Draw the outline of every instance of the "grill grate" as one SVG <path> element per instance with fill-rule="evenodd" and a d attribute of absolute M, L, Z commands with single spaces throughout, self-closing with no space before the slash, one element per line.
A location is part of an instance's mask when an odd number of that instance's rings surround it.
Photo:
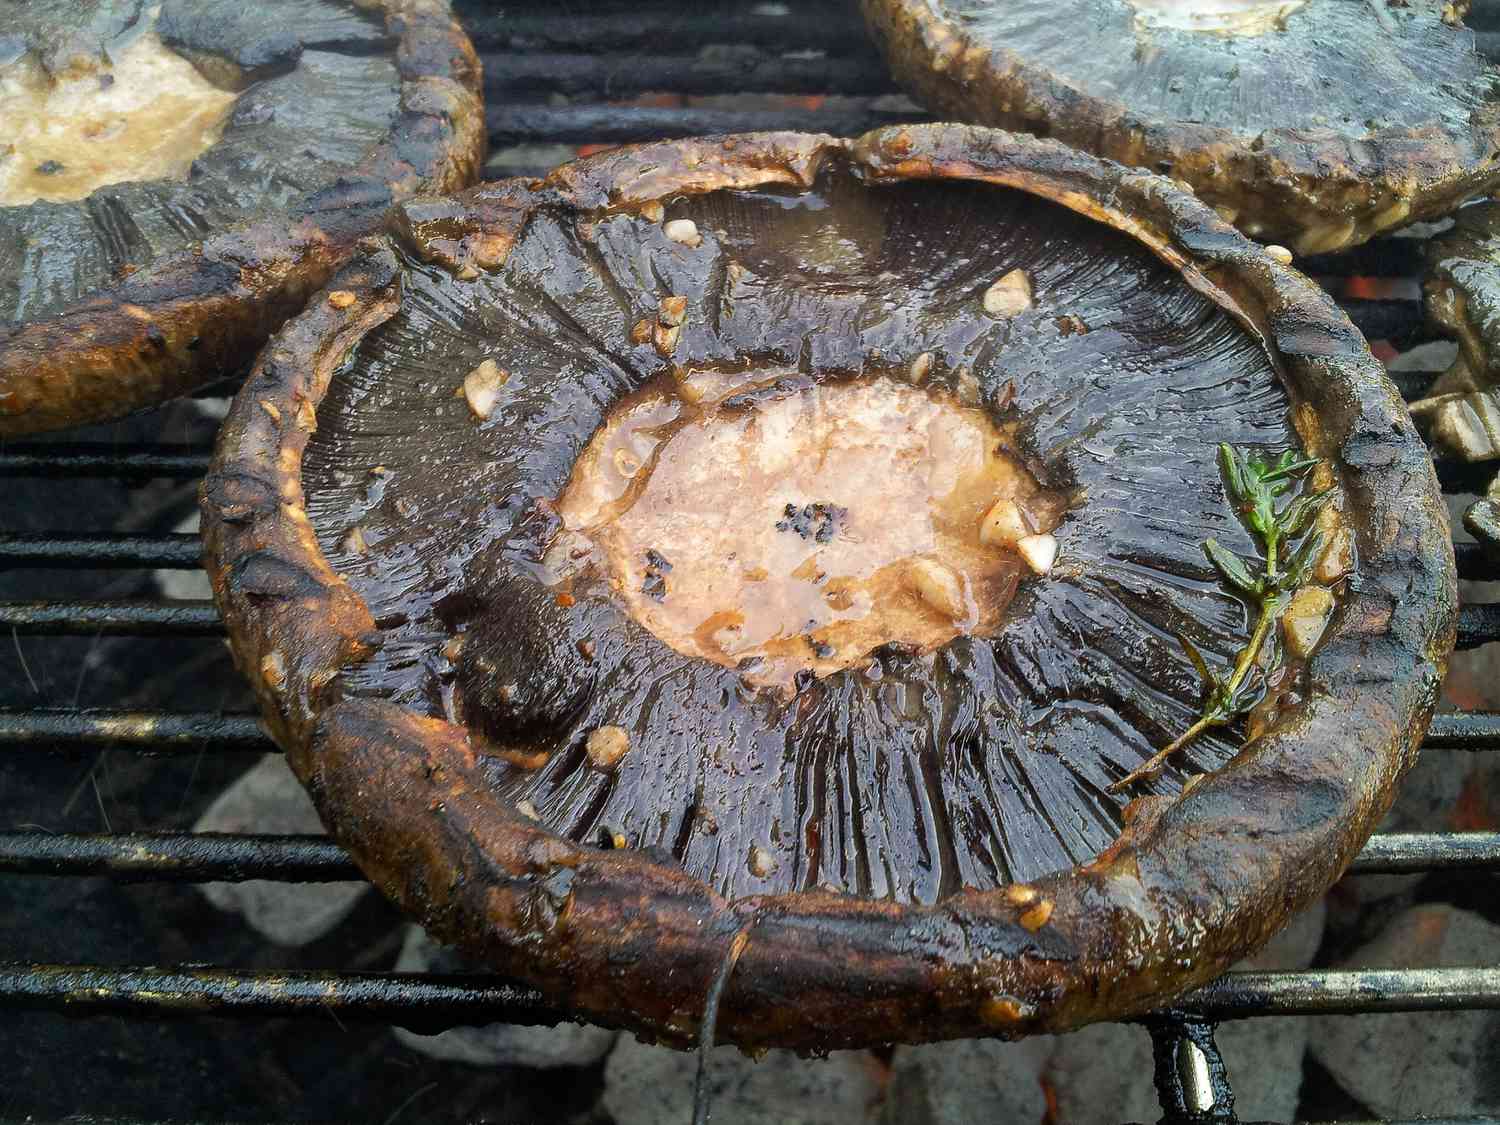
<path fill-rule="evenodd" d="M 614 0 L 502 14 L 474 0 L 469 22 L 484 60 L 492 145 L 604 143 L 770 128 L 848 133 L 923 116 L 899 97 L 864 34 L 853 2 L 737 5 L 715 0 L 682 6 L 660 0 Z M 309 1018 L 392 1023 L 426 1031 L 485 1022 L 552 1023 L 558 1018 L 535 992 L 493 978 L 362 972 L 0 963 L 0 1008 L 141 1018 Z M 1500 1009 L 1500 968 L 1232 973 L 1146 1021 L 1155 1042 L 1158 1086 L 1167 1125 L 1222 1118 L 1231 1091 L 1212 1034 L 1212 1021 L 1269 1015 Z M 360 877 L 340 847 L 322 837 L 172 833 L 61 833 L 0 831 L 0 876 L 104 876 L 121 882 L 326 881 Z M 275 750 L 254 716 L 207 711 L 34 709 L 0 709 L 0 756 L 122 751 L 143 757 Z M 0 629 L 17 636 L 180 638 L 219 636 L 223 628 L 211 603 L 200 601 L 49 600 L 0 603 Z M 0 480 L 193 481 L 207 468 L 208 447 L 173 442 L 122 444 L 42 441 L 0 447 Z M 0 567 L 35 569 L 191 568 L 199 565 L 197 536 L 132 533 L 17 534 L 0 529 Z M 1378 834 L 1354 862 L 1355 874 L 1500 870 L 1500 832 Z M 1302 268 L 1331 282 L 1352 275 L 1410 279 L 1421 269 L 1416 239 L 1385 238 L 1342 255 L 1306 259 Z M 1429 338 L 1412 285 L 1412 299 L 1340 301 L 1366 335 L 1404 349 Z M 1500 750 L 1500 711 L 1439 715 L 1425 746 L 1437 753 Z M 1471 648 L 1500 639 L 1500 604 L 1463 605 L 1458 644 Z M 1458 544 L 1459 575 L 1468 580 L 1500 581 L 1500 564 L 1472 544 Z M 728 109 L 712 97 L 731 93 L 807 95 L 800 106 Z M 1472 491 L 1484 484 L 1484 469 L 1444 463 L 1438 469 L 1447 491 Z M 619 105 L 607 101 L 665 92 L 703 104 Z M 1397 375 L 1403 394 L 1418 395 L 1431 373 Z M 1500 24 L 1479 33 L 1481 51 L 1500 53 Z M 496 166 L 508 173 L 541 171 L 522 156 Z"/>

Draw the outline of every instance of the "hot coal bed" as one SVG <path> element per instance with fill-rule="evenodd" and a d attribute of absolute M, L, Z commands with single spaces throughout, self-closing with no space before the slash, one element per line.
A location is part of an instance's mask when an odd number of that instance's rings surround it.
<path fill-rule="evenodd" d="M 229 381 L 204 396 L 115 424 L 0 447 L 0 771 L 0 1122 L 60 1120 L 82 1111 L 117 1120 L 639 1122 L 689 1118 L 694 1060 L 595 1029 L 444 1028 L 541 1017 L 523 992 L 472 972 L 368 891 L 338 849 L 320 838 L 309 808 L 260 730 L 197 568 L 194 501 Z M 1142 1026 L 1108 1025 L 1018 1044 L 972 1043 L 751 1062 L 726 1047 L 713 1056 L 714 1117 L 727 1121 L 1200 1121 L 1240 1120 L 1313 1121 L 1500 1113 L 1500 768 L 1500 694 L 1495 665 L 1500 565 L 1458 531 L 1464 610 L 1444 707 L 1388 821 L 1344 880 L 1253 964 Z M 498 15 L 477 2 L 466 15 L 485 62 L 493 177 L 538 172 L 587 145 L 779 127 L 846 133 L 922 116 L 892 88 L 850 4 L 677 5 L 602 1 Z M 1299 266 L 1326 283 L 1386 360 L 1403 395 L 1415 399 L 1452 357 L 1452 345 L 1431 339 L 1418 302 L 1421 229 Z M 1484 467 L 1437 462 L 1455 513 L 1488 482 Z M 1500 38 L 1500 18 L 1474 14 L 1481 50 Z"/>

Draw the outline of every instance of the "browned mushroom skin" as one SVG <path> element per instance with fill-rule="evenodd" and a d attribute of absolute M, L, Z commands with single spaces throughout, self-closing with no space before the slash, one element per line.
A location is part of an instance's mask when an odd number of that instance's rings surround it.
<path fill-rule="evenodd" d="M 862 0 L 866 17 L 899 80 L 933 108 L 954 118 L 1031 132 L 1182 181 L 1242 231 L 1308 254 L 1342 249 L 1415 219 L 1435 217 L 1500 182 L 1500 105 L 1494 97 L 1496 71 L 1475 53 L 1472 33 L 1458 22 L 1468 5 L 1429 0 L 1388 4 L 1318 0 L 1261 7 L 1281 9 L 1278 27 L 1260 34 L 1228 34 L 1163 26 L 1146 11 L 1175 5 L 1141 0 Z"/>
<path fill-rule="evenodd" d="M 719 1038 L 744 1045 L 824 1049 L 888 1042 L 1054 1031 L 1143 1010 L 1209 979 L 1268 936 L 1337 877 L 1382 814 L 1426 727 L 1453 638 L 1455 581 L 1445 519 L 1429 458 L 1365 343 L 1323 292 L 1270 258 L 1164 179 L 1107 165 L 1053 143 L 953 125 L 882 130 L 853 142 L 796 135 L 765 135 L 642 146 L 567 165 L 542 182 L 495 184 L 450 201 L 420 201 L 403 209 L 397 239 L 368 241 L 330 286 L 354 301 L 315 300 L 265 351 L 227 421 L 203 497 L 207 562 L 239 662 L 253 681 L 272 727 L 333 831 L 376 884 L 430 928 L 583 1017 L 684 1045 L 694 1035 L 707 988 L 737 931 L 749 930 L 719 1017 Z M 1246 747 L 1186 789 L 1135 801 L 1118 838 L 1086 862 L 995 890 L 959 890 L 930 903 L 908 904 L 813 889 L 728 899 L 657 851 L 600 849 L 561 838 L 516 810 L 493 783 L 500 763 L 461 727 L 433 715 L 433 701 L 368 698 L 359 687 L 401 621 L 376 621 L 346 557 L 336 569 L 309 513 L 302 462 L 327 394 L 359 394 L 361 364 L 402 333 L 409 310 L 478 285 L 493 294 L 559 215 L 602 226 L 659 201 L 711 207 L 710 192 L 818 189 L 820 163 L 835 177 L 843 161 L 879 190 L 988 190 L 1045 212 L 1049 199 L 1138 241 L 1273 357 L 1299 410 L 1305 443 L 1332 466 L 1357 545 L 1357 567 L 1327 634 L 1306 665 L 1303 698 Z M 589 339 L 586 320 L 563 346 L 538 337 L 537 347 L 555 362 Z M 587 406 L 589 381 L 553 383 L 571 405 Z M 462 370 L 430 372 L 449 397 Z M 490 513 L 499 522 L 509 498 L 493 496 Z M 435 527 L 445 516 L 435 509 L 415 517 Z M 802 692 L 834 691 L 837 675 Z M 343 469 L 324 461 L 327 483 Z"/>
<path fill-rule="evenodd" d="M 241 4 L 225 0 L 166 0 L 156 28 L 164 40 L 213 75 L 216 60 L 232 62 L 248 82 L 219 141 L 195 161 L 187 180 L 110 184 L 81 200 L 0 208 L 0 432 L 3 437 L 118 417 L 239 370 L 248 355 L 325 282 L 359 237 L 375 229 L 390 204 L 424 190 L 450 190 L 474 182 L 485 145 L 478 60 L 444 0 L 389 0 L 384 4 L 300 3 Z M 101 52 L 145 5 L 113 0 L 101 3 L 28 6 L 39 50 Z M 53 16 L 80 24 L 73 36 L 48 37 Z M 29 49 L 23 22 L 9 53 Z"/>
<path fill-rule="evenodd" d="M 1485 202 L 1460 210 L 1453 229 L 1429 241 L 1424 249 L 1429 268 L 1423 288 L 1427 314 L 1434 327 L 1452 336 L 1459 343 L 1459 354 L 1451 368 L 1434 381 L 1423 401 L 1412 404 L 1414 413 L 1430 424 L 1434 439 L 1456 455 L 1469 460 L 1493 460 L 1500 457 L 1500 204 Z M 1500 553 L 1500 480 L 1499 476 L 1488 489 L 1488 496 L 1467 508 L 1464 525 L 1494 553 Z"/>

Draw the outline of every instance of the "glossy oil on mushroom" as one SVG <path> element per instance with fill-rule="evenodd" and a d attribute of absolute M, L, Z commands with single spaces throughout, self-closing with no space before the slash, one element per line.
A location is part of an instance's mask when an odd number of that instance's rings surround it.
<path fill-rule="evenodd" d="M 1222 971 L 1334 880 L 1373 826 L 1426 723 L 1453 633 L 1453 565 L 1430 460 L 1366 344 L 1326 296 L 1169 183 L 1047 143 L 985 129 L 932 125 L 880 131 L 854 142 L 786 133 L 632 147 L 452 198 L 413 200 L 268 347 L 229 416 L 203 499 L 208 566 L 238 659 L 331 830 L 378 886 L 435 931 L 574 1012 L 682 1044 L 696 1036 L 715 979 L 726 983 L 716 1027 L 734 1043 L 812 1048 L 1062 1029 L 1144 1006 Z M 1168 746 L 1159 770 L 1130 776 Z"/>
<path fill-rule="evenodd" d="M 537 212 L 499 270 L 468 281 L 442 270 L 411 271 L 401 313 L 366 339 L 323 400 L 303 471 L 309 514 L 324 550 L 385 627 L 382 651 L 344 678 L 348 689 L 463 723 L 488 750 L 496 792 L 536 807 L 544 824 L 583 843 L 623 836 L 633 848 L 660 849 L 727 895 L 823 886 L 903 903 L 1033 878 L 1088 859 L 1115 839 L 1127 801 L 1223 763 L 1237 745 L 1224 731 L 1187 749 L 1159 782 L 1120 796 L 1107 788 L 1192 721 L 1200 685 L 1173 638 L 1181 633 L 1223 662 L 1242 644 L 1246 608 L 1221 586 L 1201 547 L 1205 538 L 1252 550 L 1220 486 L 1217 444 L 1302 450 L 1286 397 L 1261 346 L 1145 250 L 1058 205 L 975 184 L 866 184 L 834 158 L 808 190 L 727 191 L 664 201 L 665 214 Z M 629 735 L 605 767 L 590 746 L 603 729 Z M 692 223 L 697 240 L 674 239 L 671 224 Z"/>

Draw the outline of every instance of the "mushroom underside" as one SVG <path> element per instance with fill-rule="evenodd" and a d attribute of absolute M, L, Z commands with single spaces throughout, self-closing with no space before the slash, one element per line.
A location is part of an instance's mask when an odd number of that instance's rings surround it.
<path fill-rule="evenodd" d="M 391 55 L 395 45 L 380 14 L 324 0 L 246 5 L 215 0 L 165 0 L 153 24 L 150 8 L 139 3 L 41 6 L 24 17 L 11 41 L 13 58 L 0 64 L 0 84 L 38 113 L 66 112 L 85 119 L 78 130 L 42 136 L 9 160 L 26 160 L 28 202 L 0 207 L 0 323 L 19 324 L 47 317 L 86 299 L 127 273 L 190 247 L 213 233 L 288 211 L 352 170 L 391 129 L 399 113 L 401 79 Z M 170 143 L 185 146 L 201 135 L 207 146 L 143 166 L 171 168 L 166 176 L 113 182 L 134 155 L 162 144 L 160 76 L 168 66 L 181 70 L 190 66 L 205 97 L 222 99 L 218 121 Z M 84 170 L 66 190 L 56 188 L 75 165 Z M 133 66 L 138 51 L 152 50 L 150 65 Z M 178 112 L 193 112 L 196 105 L 186 92 Z M 151 97 L 141 98 L 135 84 L 152 85 Z M 103 159 L 93 149 L 122 145 Z"/>
<path fill-rule="evenodd" d="M 1225 501 L 1214 454 L 1220 442 L 1272 451 L 1300 448 L 1286 391 L 1261 343 L 1137 242 L 1057 205 L 1010 189 L 949 183 L 868 184 L 835 160 L 809 190 L 722 191 L 663 199 L 665 214 L 535 211 L 501 270 L 468 280 L 408 257 L 400 311 L 354 348 L 321 402 L 302 471 L 308 511 L 323 553 L 369 607 L 384 640 L 377 654 L 341 674 L 342 696 L 388 700 L 419 714 L 462 719 L 481 747 L 493 791 L 552 829 L 586 843 L 654 850 L 730 897 L 818 887 L 898 902 L 932 902 L 953 891 L 1025 881 L 1087 861 L 1118 837 L 1128 797 L 1107 788 L 1192 722 L 1202 686 L 1177 637 L 1223 666 L 1243 643 L 1247 609 L 1220 587 L 1200 545 L 1209 537 L 1248 556 L 1254 545 Z M 848 667 L 800 678 L 790 690 L 756 685 L 743 669 L 682 653 L 642 624 L 602 572 L 562 573 L 554 547 L 570 530 L 557 508 L 580 458 L 623 401 L 696 376 L 762 392 L 733 407 L 751 413 L 792 396 L 885 384 L 986 415 L 1037 488 L 1058 499 L 1056 561 L 1045 575 L 1023 568 L 999 619 L 935 647 L 884 644 Z M 1235 735 L 1200 738 L 1134 794 L 1168 794 L 1233 755 Z M 797 496 L 796 518 L 844 506 L 837 495 Z M 1024 276 L 1026 300 L 995 299 L 997 281 Z M 673 597 L 670 571 L 649 563 L 666 594 Z"/>

